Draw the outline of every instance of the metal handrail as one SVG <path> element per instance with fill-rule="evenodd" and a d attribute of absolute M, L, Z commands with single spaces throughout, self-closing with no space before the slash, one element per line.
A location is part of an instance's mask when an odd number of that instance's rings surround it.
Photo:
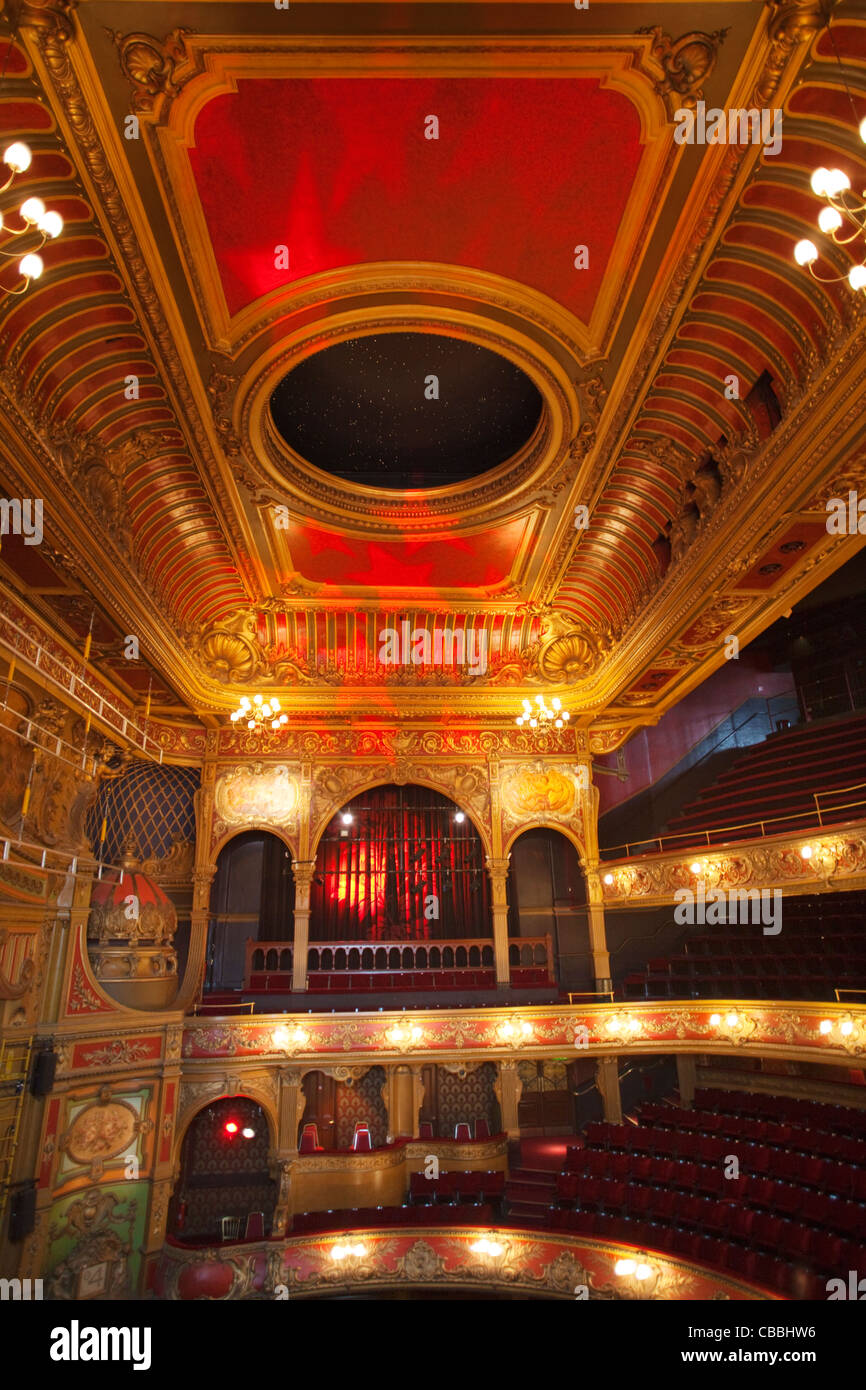
<path fill-rule="evenodd" d="M 618 850 L 625 850 L 627 857 L 631 857 L 632 846 L 643 847 L 650 845 L 658 845 L 659 852 L 665 852 L 664 840 L 684 840 L 688 842 L 683 848 L 700 848 L 705 843 L 708 848 L 714 847 L 710 836 L 724 836 L 735 830 L 760 828 L 761 838 L 766 835 L 765 826 L 812 818 L 815 813 L 807 811 L 772 817 L 765 817 L 752 821 L 710 828 L 702 831 L 679 832 L 674 834 L 646 838 L 603 849 L 601 853 L 606 856 L 612 855 Z M 866 806 L 866 798 L 831 809 L 835 810 L 847 810 Z M 832 790 L 812 796 L 822 795 L 827 796 L 833 794 L 833 789 Z M 637 848 L 638 853 L 652 852 L 642 848 Z M 819 826 L 823 827 L 823 822 L 819 815 Z M 706 837 L 705 841 L 699 840 L 698 836 Z M 838 789 L 842 791 L 851 789 Z"/>

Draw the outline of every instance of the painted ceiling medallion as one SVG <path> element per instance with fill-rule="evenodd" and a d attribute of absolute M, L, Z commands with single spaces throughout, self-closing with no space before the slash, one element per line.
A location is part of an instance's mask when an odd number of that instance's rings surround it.
<path fill-rule="evenodd" d="M 386 489 L 436 488 L 462 482 L 496 468 L 514 455 L 532 437 L 542 417 L 542 396 L 525 372 L 501 355 L 466 339 L 424 332 L 387 332 L 346 339 L 305 358 L 279 382 L 271 397 L 271 415 L 279 435 L 300 458 L 343 480 Z"/>

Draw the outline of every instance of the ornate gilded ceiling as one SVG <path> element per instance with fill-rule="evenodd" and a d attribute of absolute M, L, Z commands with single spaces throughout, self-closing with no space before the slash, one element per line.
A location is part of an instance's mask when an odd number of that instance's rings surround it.
<path fill-rule="evenodd" d="M 221 721 L 247 685 L 268 686 L 295 712 L 508 718 L 522 695 L 561 685 L 576 721 L 618 737 L 658 716 L 722 662 L 726 634 L 747 642 L 855 551 L 862 539 L 827 535 L 825 500 L 866 484 L 863 299 L 842 283 L 820 287 L 792 261 L 794 242 L 816 231 L 811 169 L 836 164 L 862 189 L 866 159 L 856 128 L 866 109 L 866 5 L 838 5 L 828 37 L 815 0 L 572 7 L 464 4 L 443 33 L 437 5 L 247 5 L 21 1 L 6 11 L 17 32 L 0 89 L 0 133 L 30 142 L 35 160 L 19 185 L 50 199 L 67 221 L 62 237 L 44 248 L 45 275 L 21 297 L 0 300 L 0 480 L 5 495 L 45 498 L 45 542 L 36 549 L 4 536 L 0 584 L 74 652 L 95 616 L 91 666 L 139 710 L 151 689 L 155 712 Z M 542 401 L 539 424 L 509 457 L 480 472 L 405 493 L 325 471 L 279 434 L 268 404 L 277 383 L 321 352 L 387 333 L 421 346 L 409 362 L 424 401 L 428 335 L 488 350 L 531 380 Z M 706 105 L 782 111 L 783 141 L 776 156 L 756 144 L 677 144 L 675 112 Z M 486 662 L 387 663 L 380 632 L 408 625 L 431 636 L 447 626 Z M 125 635 L 139 638 L 139 661 L 124 660 Z M 461 381 L 462 411 L 471 411 L 471 382 Z M 833 250 L 840 274 L 852 260 Z"/>

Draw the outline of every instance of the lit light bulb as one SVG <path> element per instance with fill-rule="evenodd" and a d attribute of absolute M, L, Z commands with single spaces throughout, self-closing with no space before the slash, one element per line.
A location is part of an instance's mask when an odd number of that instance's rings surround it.
<path fill-rule="evenodd" d="M 866 264 L 859 264 L 852 267 L 848 273 L 848 281 L 851 288 L 856 291 L 866 287 Z"/>
<path fill-rule="evenodd" d="M 284 713 L 279 716 L 279 722 L 280 726 L 284 726 L 288 721 L 288 716 Z"/>
<path fill-rule="evenodd" d="M 842 225 L 843 219 L 837 209 L 828 206 L 822 209 L 818 217 L 818 225 L 821 231 L 828 235 L 835 231 Z"/>
<path fill-rule="evenodd" d="M 850 1036 L 853 1031 L 854 1026 L 852 1022 L 846 1021 L 840 1025 L 840 1031 L 843 1036 Z"/>
<path fill-rule="evenodd" d="M 818 257 L 818 249 L 810 239 L 803 239 L 797 243 L 794 249 L 794 258 L 798 265 L 804 266 L 811 265 Z"/>
<path fill-rule="evenodd" d="M 251 1139 L 255 1137 L 255 1131 L 249 1127 L 245 1127 L 242 1131 L 242 1136 L 247 1139 Z"/>
<path fill-rule="evenodd" d="M 850 180 L 846 174 L 838 168 L 828 171 L 825 181 L 825 196 L 832 197 L 850 188 Z"/>
<path fill-rule="evenodd" d="M 28 146 L 22 142 L 13 142 L 5 151 L 3 155 L 3 162 L 15 173 L 22 173 L 31 165 L 32 155 Z"/>
<path fill-rule="evenodd" d="M 531 728 L 536 728 L 538 723 L 537 719 L 533 718 L 529 722 Z"/>
<path fill-rule="evenodd" d="M 721 1016 L 717 1013 L 713 1013 L 710 1017 L 709 1021 L 711 1026 L 719 1026 L 721 1022 Z"/>
<path fill-rule="evenodd" d="M 701 865 L 699 861 L 694 861 L 690 866 L 690 872 L 695 875 L 699 874 L 701 871 Z"/>
<path fill-rule="evenodd" d="M 811 858 L 813 853 L 811 845 L 804 845 L 800 851 L 802 859 L 807 860 Z"/>
<path fill-rule="evenodd" d="M 822 197 L 827 196 L 827 180 L 829 176 L 829 172 L 825 167 L 820 167 L 814 171 L 811 177 L 810 182 L 812 190 L 817 196 Z"/>
<path fill-rule="evenodd" d="M 30 197 L 23 202 L 19 211 L 24 220 L 32 224 L 37 223 L 46 216 L 46 208 L 44 203 L 39 197 Z"/>
<path fill-rule="evenodd" d="M 280 704 L 279 700 L 275 697 L 271 697 L 270 703 L 273 710 L 277 712 L 280 708 Z"/>
<path fill-rule="evenodd" d="M 825 1035 L 830 1033 L 832 1029 L 832 1021 L 825 1019 L 819 1023 L 819 1030 L 821 1034 Z"/>
<path fill-rule="evenodd" d="M 738 1022 L 738 1015 L 735 1013 L 729 1013 L 726 1017 L 725 1023 L 729 1027 L 735 1027 Z"/>
<path fill-rule="evenodd" d="M 351 813 L 346 812 L 341 815 L 341 821 L 344 826 L 352 825 L 353 821 L 353 817 Z"/>
<path fill-rule="evenodd" d="M 635 1278 L 640 1281 L 643 1281 L 650 1277 L 652 1273 L 652 1269 L 649 1265 L 643 1264 L 638 1264 L 635 1270 Z"/>
<path fill-rule="evenodd" d="M 455 823 L 461 824 L 465 822 L 465 814 L 461 811 L 457 811 L 454 816 Z"/>
<path fill-rule="evenodd" d="M 607 886 L 611 886 L 614 882 L 614 877 L 612 873 L 607 873 L 604 877 L 604 882 Z"/>
<path fill-rule="evenodd" d="M 257 706 L 261 706 L 263 702 L 263 697 L 257 694 L 253 698 L 253 703 Z"/>
<path fill-rule="evenodd" d="M 247 724 L 248 730 L 255 730 L 255 720 L 250 719 Z"/>
<path fill-rule="evenodd" d="M 628 1276 L 634 1273 L 637 1267 L 635 1261 L 630 1259 L 619 1259 L 614 1266 L 614 1272 L 619 1276 Z"/>
<path fill-rule="evenodd" d="M 44 265 L 41 257 L 34 253 L 29 253 L 23 257 L 19 263 L 19 271 L 21 275 L 28 279 L 38 279 L 42 274 L 44 269 Z"/>
<path fill-rule="evenodd" d="M 515 721 L 517 726 L 522 727 L 524 723 L 524 720 L 522 716 L 518 716 Z"/>
<path fill-rule="evenodd" d="M 866 118 L 864 118 L 859 127 L 859 132 L 861 140 L 866 144 Z"/>
<path fill-rule="evenodd" d="M 59 236 L 63 228 L 63 219 L 60 214 L 52 210 L 48 210 L 38 222 L 39 230 L 43 232 L 49 238 L 54 239 Z"/>

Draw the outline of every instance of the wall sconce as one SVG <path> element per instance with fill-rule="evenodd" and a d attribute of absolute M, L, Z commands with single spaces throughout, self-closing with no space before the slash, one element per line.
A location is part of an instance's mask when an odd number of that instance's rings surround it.
<path fill-rule="evenodd" d="M 293 1030 L 283 1026 L 277 1026 L 272 1033 L 272 1043 L 275 1050 L 286 1051 L 293 1051 L 307 1046 L 309 1042 L 309 1033 L 298 1024 Z"/>
<path fill-rule="evenodd" d="M 713 1013 L 709 1018 L 709 1025 L 717 1030 L 721 1036 L 738 1045 L 746 1041 L 756 1029 L 756 1021 L 742 1011 L 730 1010 L 724 1015 Z"/>
<path fill-rule="evenodd" d="M 864 1032 L 863 1025 L 855 1021 L 849 1016 L 838 1020 L 822 1019 L 819 1024 L 819 1032 L 830 1041 L 836 1043 L 852 1053 L 858 1053 L 864 1050 L 860 1034 Z"/>
<path fill-rule="evenodd" d="M 336 1245 L 331 1247 L 330 1254 L 330 1258 L 334 1261 L 340 1263 L 344 1263 L 350 1260 L 357 1262 L 363 1259 L 367 1253 L 367 1247 L 361 1243 L 351 1245 Z"/>
<path fill-rule="evenodd" d="M 621 1296 L 636 1298 L 650 1298 L 658 1283 L 660 1271 L 647 1262 L 642 1253 L 637 1259 L 625 1258 L 617 1260 L 614 1266 L 614 1274 L 620 1282 L 618 1290 Z"/>
<path fill-rule="evenodd" d="M 641 1031 L 642 1027 L 641 1021 L 633 1015 L 620 1016 L 616 1014 L 607 1020 L 604 1026 L 607 1036 L 620 1042 L 626 1044 L 634 1040 Z"/>
<path fill-rule="evenodd" d="M 516 1019 L 512 1021 L 507 1020 L 499 1025 L 498 1032 L 503 1041 L 513 1046 L 518 1046 L 522 1043 L 529 1041 L 533 1033 L 533 1027 L 529 1022 Z"/>

